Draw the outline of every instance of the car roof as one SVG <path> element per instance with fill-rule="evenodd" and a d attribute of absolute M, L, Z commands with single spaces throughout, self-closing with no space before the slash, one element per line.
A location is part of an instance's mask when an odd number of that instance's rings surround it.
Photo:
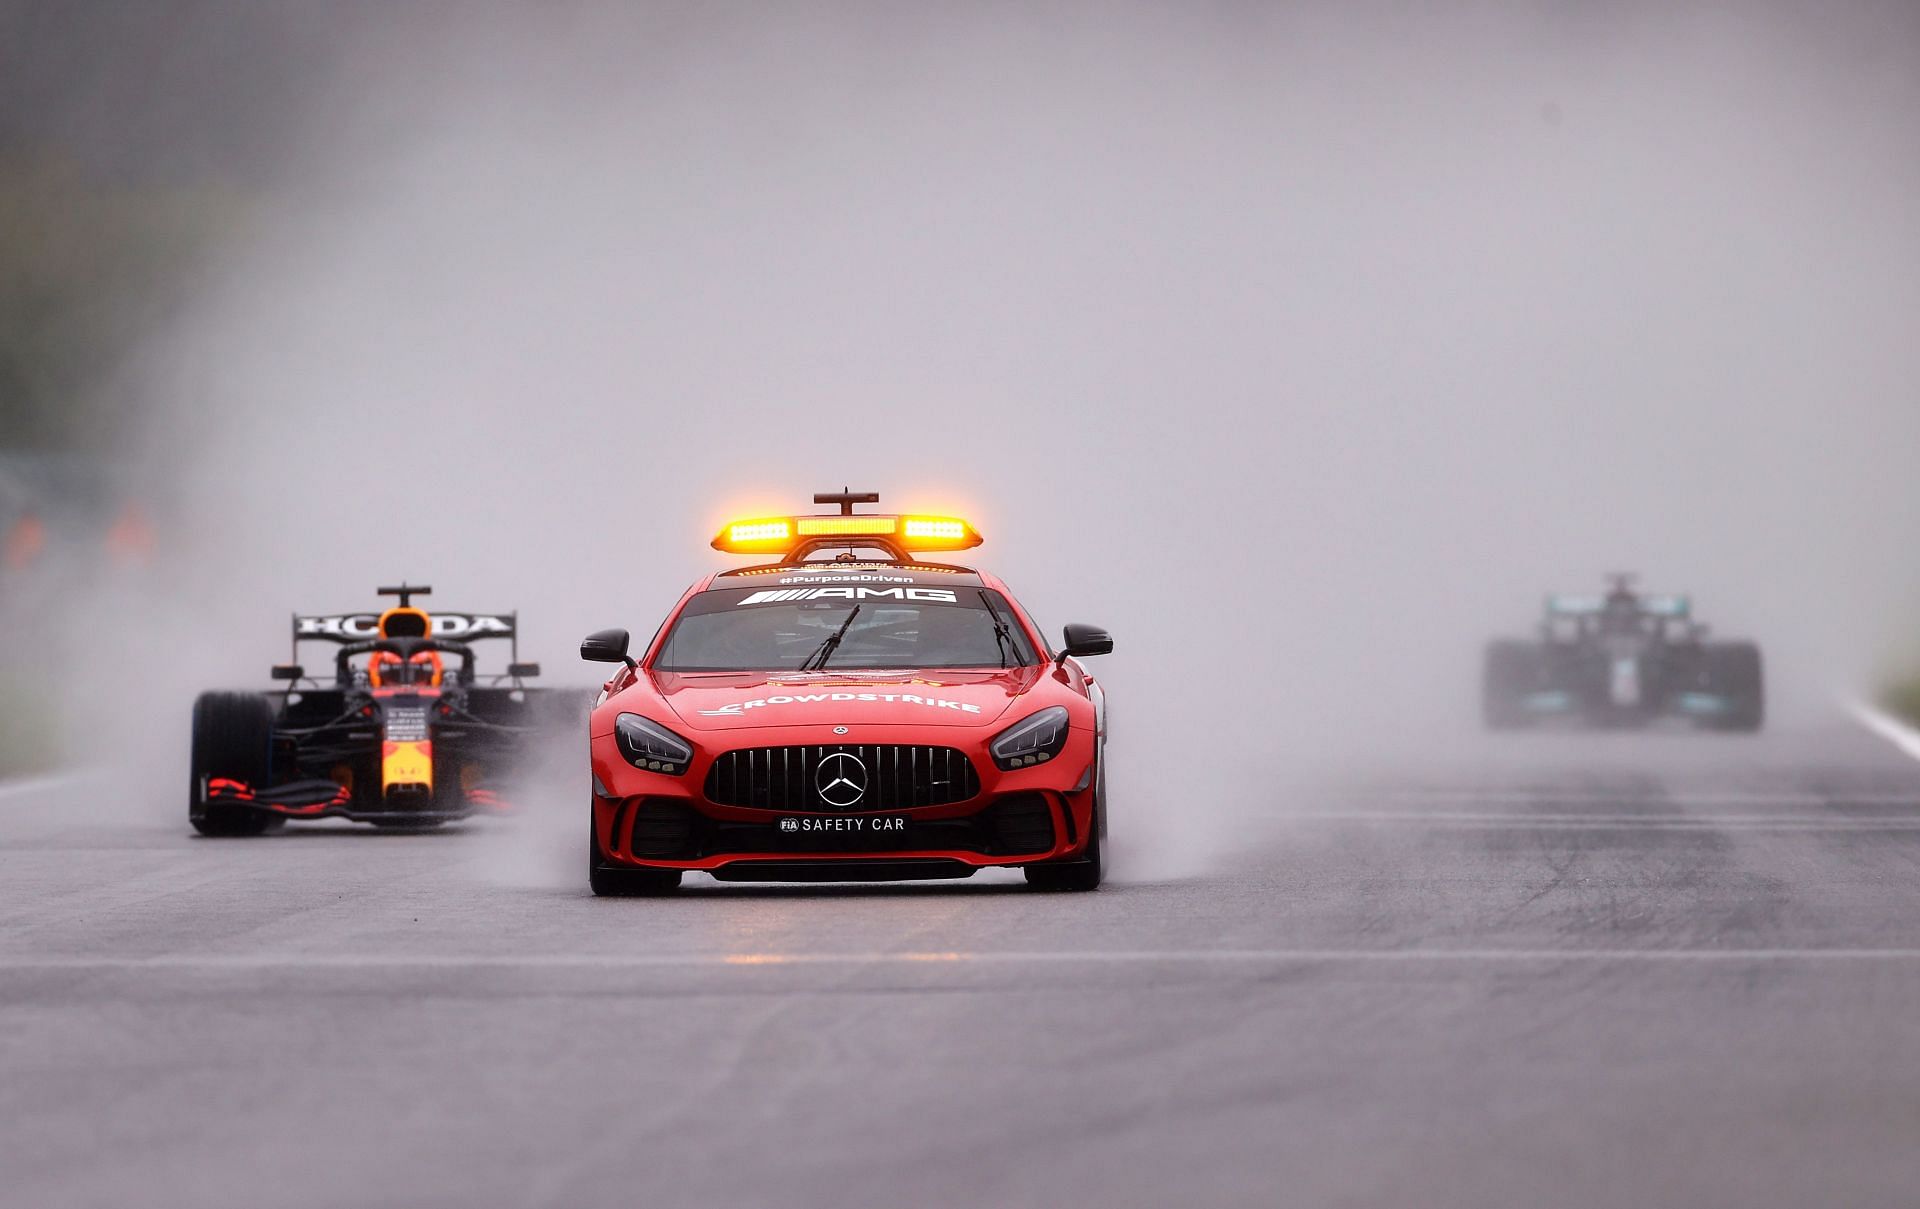
<path fill-rule="evenodd" d="M 994 578 L 971 568 L 928 563 L 899 563 L 882 560 L 867 561 L 828 561 L 757 566 L 718 572 L 698 587 L 695 591 L 710 591 L 768 585 L 782 586 L 887 585 L 965 587 L 1000 586 Z"/>

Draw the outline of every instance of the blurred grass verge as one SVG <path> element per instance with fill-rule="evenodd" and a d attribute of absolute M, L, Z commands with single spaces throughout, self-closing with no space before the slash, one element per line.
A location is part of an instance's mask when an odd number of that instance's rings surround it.
<path fill-rule="evenodd" d="M 1880 705 L 1903 721 L 1920 727 L 1920 673 L 1894 681 L 1884 688 L 1878 697 Z"/>
<path fill-rule="evenodd" d="M 0 142 L 0 688 L 0 779 L 56 770 L 77 753 L 66 749 L 66 685 L 74 671 L 59 660 L 83 614 L 75 603 L 95 600 L 102 585 L 126 582 L 155 555 L 165 470 L 135 473 L 155 424 L 154 375 L 140 368 L 197 291 L 205 286 L 214 248 L 246 231 L 252 200 L 214 181 L 156 181 L 90 169 L 56 151 Z"/>
<path fill-rule="evenodd" d="M 0 704 L 0 780 L 45 773 L 60 767 L 65 755 L 61 747 L 61 729 L 47 684 L 37 669 L 23 667 L 10 660 L 0 664 L 0 684 L 7 685 L 7 692 Z"/>

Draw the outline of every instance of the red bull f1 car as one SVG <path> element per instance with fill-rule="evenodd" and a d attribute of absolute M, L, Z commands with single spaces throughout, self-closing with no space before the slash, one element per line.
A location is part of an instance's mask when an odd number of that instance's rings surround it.
<path fill-rule="evenodd" d="M 1706 729 L 1753 732 L 1762 726 L 1765 712 L 1763 665 L 1759 646 L 1749 641 L 1708 641 L 1707 627 L 1693 620 L 1688 597 L 1638 593 L 1631 586 L 1632 576 L 1616 575 L 1606 595 L 1549 595 L 1537 640 L 1497 640 L 1487 647 L 1483 685 L 1483 714 L 1489 728 L 1510 729 L 1551 723 L 1614 727 L 1680 723 Z"/>
<path fill-rule="evenodd" d="M 1103 879 L 1107 829 L 1104 693 L 1080 659 L 1112 651 L 1111 636 L 1092 625 L 1069 625 L 1057 651 L 1001 581 L 982 570 L 925 561 L 923 554 L 976 547 L 982 539 L 968 522 L 952 517 L 855 514 L 853 505 L 878 503 L 877 494 L 840 492 L 814 496 L 816 504 L 838 504 L 839 514 L 747 519 L 726 525 L 711 544 L 727 553 L 775 555 L 774 561 L 708 575 L 685 593 L 643 651 L 631 656 L 627 630 L 601 630 L 582 642 L 583 659 L 620 664 L 590 714 L 592 796 L 589 881 L 594 894 L 615 896 L 669 892 L 692 870 L 724 880 L 828 881 L 964 878 L 985 867 L 1016 867 L 1035 888 L 1086 891 Z"/>
<path fill-rule="evenodd" d="M 190 822 L 202 835 L 257 835 L 278 828 L 289 819 L 346 818 L 394 828 L 425 828 L 503 805 L 498 788 L 534 739 L 552 733 L 578 699 L 523 684 L 541 669 L 517 659 L 517 614 L 428 613 L 411 602 L 431 588 L 403 585 L 378 591 L 400 602 L 382 612 L 292 617 L 295 659 L 302 643 L 322 642 L 336 646 L 330 677 L 310 677 L 298 663 L 274 666 L 272 676 L 287 686 L 276 692 L 206 692 L 195 701 L 192 724 Z M 474 644 L 491 638 L 510 641 L 515 653 L 504 674 L 484 678 L 477 672 Z"/>

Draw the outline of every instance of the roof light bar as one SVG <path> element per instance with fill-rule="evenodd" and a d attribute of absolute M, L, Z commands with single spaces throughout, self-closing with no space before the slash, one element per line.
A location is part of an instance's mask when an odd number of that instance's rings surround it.
<path fill-rule="evenodd" d="M 795 518 L 798 534 L 802 536 L 892 536 L 896 531 L 895 518 L 887 516 L 861 515 L 855 516 L 812 517 Z"/>
<path fill-rule="evenodd" d="M 910 516 L 901 518 L 900 536 L 909 541 L 964 542 L 966 546 L 978 544 L 978 534 L 972 534 L 973 540 L 967 540 L 972 528 L 964 521 L 958 519 Z"/>
<path fill-rule="evenodd" d="M 914 551 L 960 550 L 980 545 L 983 539 L 970 523 L 960 518 L 914 515 L 900 516 L 898 534 L 902 546 Z"/>
<path fill-rule="evenodd" d="M 789 549 L 795 543 L 792 522 L 787 518 L 766 518 L 733 522 L 725 527 L 713 542 L 715 548 L 738 553 L 779 553 Z"/>
<path fill-rule="evenodd" d="M 983 539 L 970 523 L 961 518 L 919 515 L 844 515 L 824 516 L 751 518 L 728 523 L 710 543 L 717 551 L 742 554 L 785 554 L 800 544 L 824 538 L 879 538 L 908 551 L 923 552 L 967 549 L 981 544 Z"/>

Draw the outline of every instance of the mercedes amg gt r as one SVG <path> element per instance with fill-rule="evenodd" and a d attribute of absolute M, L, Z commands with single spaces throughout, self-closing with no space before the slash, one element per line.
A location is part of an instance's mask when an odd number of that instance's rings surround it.
<path fill-rule="evenodd" d="M 1038 889 L 1093 890 L 1103 881 L 1106 829 L 1104 692 L 1080 659 L 1112 651 L 1111 636 L 1092 625 L 1068 625 L 1056 651 L 1002 581 L 981 570 L 925 561 L 922 554 L 976 547 L 982 539 L 967 521 L 949 517 L 855 514 L 853 505 L 878 503 L 875 493 L 816 494 L 815 504 L 838 504 L 839 514 L 746 519 L 725 526 L 711 544 L 725 553 L 776 555 L 775 561 L 707 575 L 686 592 L 637 658 L 623 629 L 600 630 L 582 642 L 583 659 L 620 664 L 589 715 L 592 792 L 589 885 L 603 897 L 667 892 L 693 870 L 724 880 L 822 881 L 963 878 L 986 866 L 1016 867 Z"/>

